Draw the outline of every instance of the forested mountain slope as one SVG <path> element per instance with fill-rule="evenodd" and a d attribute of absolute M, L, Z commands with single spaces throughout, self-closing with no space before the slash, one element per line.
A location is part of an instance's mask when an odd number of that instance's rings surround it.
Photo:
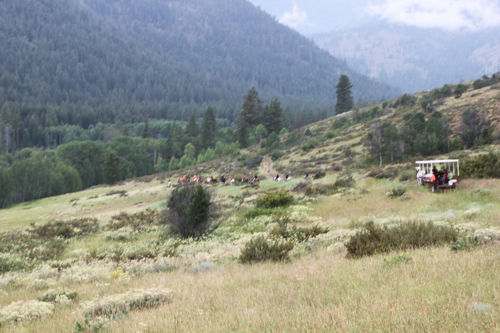
<path fill-rule="evenodd" d="M 242 95 L 254 85 L 265 98 L 277 97 L 286 105 L 297 102 L 308 103 L 310 107 L 330 104 L 335 98 L 333 90 L 340 73 L 348 74 L 355 86 L 354 96 L 367 100 L 378 100 L 383 96 L 389 98 L 398 94 L 397 90 L 369 79 L 352 71 L 342 62 L 321 50 L 304 37 L 275 21 L 272 17 L 243 0 L 222 1 L 126 0 L 107 1 L 99 0 L 45 0 L 37 1 L 22 0 L 0 2 L 0 69 L 0 104 L 7 102 L 21 102 L 25 105 L 64 106 L 63 110 L 57 111 L 57 123 L 79 125 L 85 128 L 98 122 L 111 123 L 119 119 L 125 122 L 142 120 L 145 113 L 154 118 L 182 119 L 187 120 L 191 112 L 196 111 L 201 115 L 208 105 L 215 106 L 218 113 L 232 120 L 242 100 Z M 24 110 L 23 119 L 34 114 L 43 121 L 46 110 Z"/>

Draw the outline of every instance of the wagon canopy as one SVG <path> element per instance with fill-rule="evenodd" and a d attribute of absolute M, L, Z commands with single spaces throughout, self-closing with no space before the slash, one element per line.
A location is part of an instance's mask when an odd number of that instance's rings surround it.
<path fill-rule="evenodd" d="M 457 159 L 452 159 L 448 160 L 435 160 L 421 161 L 417 161 L 416 164 L 421 168 L 425 170 L 427 169 L 430 170 L 432 169 L 434 165 L 438 165 L 446 167 L 449 170 L 453 170 L 453 174 L 454 173 L 458 176 L 460 175 L 459 170 L 459 160 Z"/>

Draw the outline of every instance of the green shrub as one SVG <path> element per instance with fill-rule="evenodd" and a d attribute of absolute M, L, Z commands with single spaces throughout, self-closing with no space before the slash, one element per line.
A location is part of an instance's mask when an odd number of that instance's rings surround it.
<path fill-rule="evenodd" d="M 307 128 L 304 134 L 307 136 L 311 136 L 312 134 L 312 133 L 309 128 Z"/>
<path fill-rule="evenodd" d="M 271 157 L 272 161 L 276 161 L 277 160 L 286 154 L 284 152 L 280 150 L 278 150 L 274 151 L 271 155 Z"/>
<path fill-rule="evenodd" d="M 377 226 L 372 222 L 365 225 L 365 229 L 351 236 L 345 245 L 348 252 L 348 257 L 355 258 L 372 255 L 379 253 L 389 252 L 393 250 L 404 250 L 432 246 L 437 246 L 456 242 L 458 238 L 458 231 L 452 228 L 444 226 L 437 226 L 430 222 L 416 222 L 402 223 L 393 227 L 383 226 Z"/>
<path fill-rule="evenodd" d="M 329 131 L 324 134 L 324 139 L 326 140 L 331 139 L 335 137 L 335 132 L 333 131 Z"/>
<path fill-rule="evenodd" d="M 59 237 L 67 239 L 75 237 L 86 236 L 93 234 L 98 233 L 99 229 L 99 224 L 97 219 L 88 218 L 76 219 L 68 221 L 51 221 L 42 225 L 36 225 L 32 222 L 28 231 L 34 237 L 40 239 L 51 239 Z"/>
<path fill-rule="evenodd" d="M 59 298 L 57 297 L 65 296 L 68 300 L 72 300 L 76 299 L 77 295 L 77 292 L 63 292 L 59 293 L 51 292 L 47 292 L 43 297 L 39 298 L 39 301 L 43 302 L 47 302 L 54 303 Z"/>
<path fill-rule="evenodd" d="M 350 188 L 354 186 L 355 184 L 355 180 L 352 175 L 348 175 L 350 176 L 338 177 L 336 180 L 334 184 L 335 187 L 340 188 Z"/>
<path fill-rule="evenodd" d="M 261 157 L 263 156 L 252 156 L 254 157 L 250 157 L 245 160 L 245 167 L 248 169 L 253 169 L 257 167 L 261 164 L 263 158 Z"/>
<path fill-rule="evenodd" d="M 281 210 L 274 208 L 276 209 L 258 208 L 254 208 L 244 213 L 244 217 L 246 220 L 250 220 L 255 218 L 259 216 L 270 216 L 274 214 L 282 212 L 281 211 Z"/>
<path fill-rule="evenodd" d="M 335 120 L 335 121 L 332 125 L 332 129 L 336 129 L 347 128 L 351 126 L 352 124 L 348 117 L 344 116 Z"/>
<path fill-rule="evenodd" d="M 134 214 L 129 214 L 124 212 L 120 212 L 120 214 L 111 217 L 111 220 L 104 226 L 104 230 L 117 230 L 126 227 L 131 227 L 135 231 L 144 231 L 148 227 L 162 223 L 163 215 L 161 212 L 149 209 L 146 209 L 145 211 Z"/>
<path fill-rule="evenodd" d="M 256 208 L 269 208 L 284 207 L 290 205 L 294 202 L 294 197 L 292 194 L 288 194 L 285 190 L 281 190 L 276 192 L 269 192 L 262 196 L 261 196 L 256 199 Z"/>
<path fill-rule="evenodd" d="M 500 178 L 500 154 L 492 153 L 480 155 L 472 158 L 469 158 L 462 162 L 460 166 L 461 176 L 469 178 Z"/>
<path fill-rule="evenodd" d="M 269 231 L 269 237 L 277 240 L 282 239 L 289 240 L 295 243 L 300 243 L 304 242 L 321 234 L 329 232 L 327 228 L 322 228 L 316 225 L 309 228 L 298 228 L 295 226 L 289 227 L 290 220 L 288 215 L 285 211 L 285 213 L 275 215 L 274 217 L 278 224 L 274 228 Z"/>
<path fill-rule="evenodd" d="M 465 238 L 458 239 L 454 242 L 451 245 L 451 249 L 456 252 L 458 251 L 462 251 L 471 250 L 479 246 L 481 244 L 480 243 L 477 237 L 463 237 Z"/>
<path fill-rule="evenodd" d="M 416 177 L 415 171 L 411 170 L 404 170 L 399 173 L 397 177 L 400 182 L 405 182 L 410 181 L 415 179 Z"/>
<path fill-rule="evenodd" d="M 243 264 L 248 264 L 266 261 L 288 261 L 289 259 L 288 253 L 294 248 L 292 241 L 270 241 L 263 237 L 258 237 L 246 243 L 239 257 L 239 262 Z"/>
<path fill-rule="evenodd" d="M 323 178 L 326 177 L 326 173 L 322 171 L 321 171 L 317 173 L 311 178 L 314 180 L 318 180 Z"/>
<path fill-rule="evenodd" d="M 303 151 L 307 151 L 313 149 L 319 145 L 319 143 L 317 139 L 315 138 L 311 138 L 301 146 L 301 147 Z"/>
<path fill-rule="evenodd" d="M 29 268 L 29 263 L 23 260 L 8 259 L 6 258 L 0 257 L 0 275 L 3 274 L 10 272 L 20 271 L 25 270 Z"/>
<path fill-rule="evenodd" d="M 199 238 L 212 232 L 219 226 L 213 224 L 216 217 L 217 207 L 211 202 L 213 193 L 199 184 L 194 186 L 186 186 L 174 189 L 167 203 L 169 217 L 167 222 L 173 232 L 178 234 L 184 238 L 194 237 Z"/>
<path fill-rule="evenodd" d="M 406 193 L 406 189 L 404 188 L 393 188 L 392 190 L 388 192 L 388 197 L 392 199 L 395 198 L 401 197 L 402 196 Z"/>
<path fill-rule="evenodd" d="M 354 178 L 351 175 L 346 177 L 340 177 L 332 184 L 323 185 L 321 184 L 315 185 L 307 188 L 305 194 L 309 196 L 318 195 L 332 195 L 339 192 L 340 189 L 345 188 L 350 188 L 354 186 L 355 182 Z"/>

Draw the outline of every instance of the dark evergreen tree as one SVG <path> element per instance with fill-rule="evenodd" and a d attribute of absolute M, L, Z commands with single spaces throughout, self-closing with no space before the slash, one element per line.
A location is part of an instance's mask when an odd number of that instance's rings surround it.
<path fill-rule="evenodd" d="M 164 152 L 163 153 L 163 157 L 165 161 L 170 161 L 171 159 L 174 155 L 174 145 L 172 135 L 170 135 L 167 139 L 166 147 Z"/>
<path fill-rule="evenodd" d="M 280 103 L 277 99 L 273 99 L 268 106 L 264 107 L 263 116 L 262 122 L 266 128 L 269 134 L 270 133 L 274 132 L 279 134 L 283 126 L 283 110 Z"/>
<path fill-rule="evenodd" d="M 194 114 L 192 114 L 187 125 L 184 133 L 190 137 L 195 138 L 199 135 L 199 128 Z"/>
<path fill-rule="evenodd" d="M 105 183 L 111 185 L 115 184 L 116 183 L 120 180 L 120 171 L 119 169 L 120 165 L 119 157 L 113 152 L 109 152 L 106 156 L 104 163 L 103 172 L 103 178 Z"/>
<path fill-rule="evenodd" d="M 142 138 L 150 138 L 151 134 L 150 136 L 149 125 L 149 120 L 147 116 L 144 121 L 144 126 L 142 134 Z"/>
<path fill-rule="evenodd" d="M 215 145 L 215 140 L 217 133 L 217 126 L 215 114 L 213 108 L 209 107 L 206 112 L 203 121 L 201 128 L 201 137 L 204 150 L 205 149 L 211 147 L 212 149 Z"/>
<path fill-rule="evenodd" d="M 239 117 L 239 123 L 243 122 L 250 127 L 254 127 L 260 124 L 260 116 L 263 110 L 262 105 L 262 101 L 259 99 L 257 90 L 255 88 L 251 88 L 244 97 L 244 99 Z"/>
<path fill-rule="evenodd" d="M 339 81 L 338 85 L 336 87 L 337 102 L 335 108 L 335 114 L 340 114 L 352 110 L 354 104 L 351 90 L 353 86 L 349 79 L 346 75 L 341 75 Z"/>
<path fill-rule="evenodd" d="M 237 141 L 239 141 L 241 149 L 242 148 L 247 148 L 249 144 L 249 134 L 247 124 L 243 122 L 241 122 L 237 130 Z"/>

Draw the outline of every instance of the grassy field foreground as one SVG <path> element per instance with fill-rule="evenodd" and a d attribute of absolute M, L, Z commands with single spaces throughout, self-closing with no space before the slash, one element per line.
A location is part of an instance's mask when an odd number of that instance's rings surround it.
<path fill-rule="evenodd" d="M 173 290 L 172 302 L 151 310 L 134 312 L 109 326 L 110 332 L 270 332 L 274 331 L 297 332 L 323 331 L 328 332 L 366 331 L 395 332 L 498 332 L 500 328 L 500 291 L 498 276 L 500 269 L 500 249 L 495 245 L 472 252 L 453 253 L 446 248 L 419 250 L 411 253 L 411 259 L 398 263 L 386 262 L 391 256 L 379 256 L 353 261 L 345 259 L 342 254 L 333 254 L 324 250 L 318 251 L 287 264 L 265 264 L 249 266 L 221 264 L 210 270 L 196 274 L 184 270 L 145 276 L 134 280 L 117 282 L 111 285 L 87 284 L 78 285 L 75 290 L 86 299 L 105 293 L 120 293 L 129 289 L 153 286 L 163 286 Z M 69 306 L 33 324 L 20 323 L 5 329 L 11 332 L 70 332 L 79 318 L 77 306 Z M 2 303 L 12 300 L 29 299 L 44 292 L 25 291 L 14 295 L 2 294 Z"/>
<path fill-rule="evenodd" d="M 403 183 L 397 179 L 373 179 L 357 173 L 355 187 L 342 189 L 331 195 L 307 196 L 302 192 L 294 192 L 295 203 L 287 208 L 292 224 L 298 227 L 320 226 L 329 232 L 294 246 L 289 262 L 244 265 L 237 262 L 243 244 L 256 237 L 266 236 L 276 224 L 272 216 L 243 217 L 255 207 L 255 198 L 279 187 L 290 191 L 302 181 L 298 178 L 289 183 L 262 182 L 259 188 L 235 186 L 218 186 L 216 200 L 223 211 L 223 222 L 215 233 L 203 240 L 164 238 L 164 227 L 157 224 L 111 228 L 110 219 L 123 211 L 133 214 L 148 209 L 161 209 L 171 190 L 159 180 L 143 183 L 133 181 L 114 187 L 104 187 L 16 206 L 2 212 L 1 228 L 7 232 L 28 227 L 28 222 L 38 220 L 36 211 L 43 211 L 44 219 L 97 217 L 100 227 L 99 232 L 64 240 L 65 248 L 56 258 L 38 262 L 27 271 L 12 271 L 0 275 L 0 317 L 11 316 L 18 320 L 2 322 L 0 332 L 345 332 L 500 332 L 500 223 L 500 188 L 496 180 L 464 180 L 455 193 L 434 194 L 410 182 Z M 392 226 L 398 221 L 430 220 L 490 241 L 464 251 L 454 252 L 447 246 L 384 254 L 358 259 L 347 259 L 344 243 L 367 222 Z M 134 310 L 108 314 L 102 312 L 111 301 L 118 308 L 124 304 L 135 304 Z M 0 253 L 0 259 L 22 261 L 27 252 Z M 333 184 L 342 175 L 331 173 L 322 180 L 311 182 L 319 186 Z M 387 193 L 396 187 L 407 190 L 402 197 L 390 199 Z M 156 292 L 164 299 L 160 302 L 151 301 L 150 292 Z M 23 308 L 32 306 L 31 318 L 22 317 Z M 127 191 L 127 196 L 105 195 L 112 191 Z M 78 295 L 72 300 L 60 296 L 63 292 Z M 49 294 L 58 296 L 50 301 L 38 302 Z M 141 300 L 129 301 L 132 292 Z M 91 308 L 94 314 L 86 317 Z"/>

